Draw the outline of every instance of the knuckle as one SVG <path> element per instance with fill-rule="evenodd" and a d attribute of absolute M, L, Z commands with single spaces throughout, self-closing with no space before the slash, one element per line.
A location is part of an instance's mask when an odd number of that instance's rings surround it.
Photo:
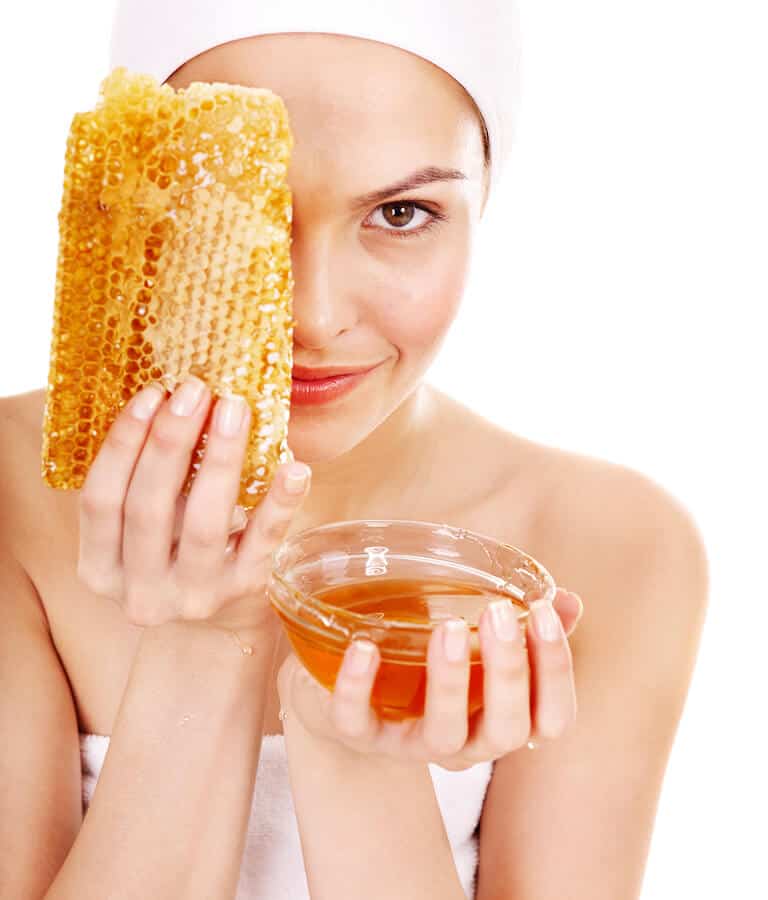
<path fill-rule="evenodd" d="M 207 523 L 200 522 L 187 525 L 182 537 L 182 541 L 184 545 L 195 550 L 205 551 L 219 548 L 223 551 L 226 543 L 226 539 L 223 531 L 219 528 Z"/>
<path fill-rule="evenodd" d="M 432 668 L 428 675 L 441 693 L 445 692 L 453 696 L 458 696 L 466 693 L 469 676 L 469 664 L 468 660 L 452 662 L 444 662 L 440 659 L 434 659 Z"/>
<path fill-rule="evenodd" d="M 183 607 L 183 618 L 190 620 L 204 620 L 209 618 L 216 612 L 215 605 L 211 601 L 211 597 L 198 592 L 189 596 L 184 600 Z"/>
<path fill-rule="evenodd" d="M 183 433 L 175 422 L 171 422 L 168 418 L 158 418 L 152 428 L 148 437 L 147 444 L 152 450 L 162 454 L 177 452 L 183 448 L 186 444 Z"/>
<path fill-rule="evenodd" d="M 143 431 L 142 425 L 136 420 L 117 419 L 109 429 L 104 440 L 104 444 L 108 450 L 121 454 L 134 453 L 140 442 Z"/>
<path fill-rule="evenodd" d="M 528 663 L 523 653 L 516 650 L 502 656 L 492 664 L 494 670 L 503 678 L 510 680 L 517 680 L 527 675 L 528 671 Z"/>
<path fill-rule="evenodd" d="M 117 505 L 111 499 L 93 492 L 93 489 L 88 490 L 85 486 L 81 491 L 79 497 L 79 507 L 81 512 L 88 517 L 97 517 L 113 511 Z"/>
<path fill-rule="evenodd" d="M 157 626 L 165 623 L 169 617 L 144 595 L 137 592 L 127 592 L 122 607 L 123 612 L 127 620 L 133 625 L 142 627 Z"/>
<path fill-rule="evenodd" d="M 522 727 L 518 722 L 511 722 L 504 728 L 495 729 L 491 727 L 487 731 L 487 736 L 485 742 L 489 755 L 495 758 L 499 758 L 524 745 L 528 738 L 529 726 Z"/>
<path fill-rule="evenodd" d="M 423 741 L 426 749 L 429 754 L 437 757 L 446 757 L 455 755 L 463 748 L 466 742 L 466 733 L 458 732 L 452 735 L 438 734 L 427 731 L 424 735 Z"/>
<path fill-rule="evenodd" d="M 361 694 L 364 689 L 360 684 L 340 673 L 336 681 L 333 691 L 333 710 L 337 713 L 343 712 L 356 705 L 360 702 Z"/>
<path fill-rule="evenodd" d="M 440 690 L 446 709 L 455 710 L 457 716 L 462 714 L 466 718 L 468 714 L 468 682 L 466 678 L 442 685 Z"/>
<path fill-rule="evenodd" d="M 284 508 L 287 510 L 293 510 L 302 503 L 305 493 L 296 493 L 286 490 L 285 481 L 281 481 L 279 489 L 277 489 L 277 479 L 274 481 L 272 491 L 272 497 L 276 505 Z"/>
<path fill-rule="evenodd" d="M 131 528 L 139 531 L 156 530 L 159 523 L 164 520 L 163 507 L 157 498 L 150 499 L 146 497 L 142 497 L 134 492 L 129 494 L 124 506 L 124 514 L 126 525 Z"/>
<path fill-rule="evenodd" d="M 425 751 L 429 758 L 436 758 L 443 755 L 442 743 L 438 737 L 432 735 L 430 731 L 425 731 L 422 738 L 422 741 Z"/>
<path fill-rule="evenodd" d="M 451 740 L 446 741 L 443 750 L 443 756 L 451 756 L 460 752 L 466 743 L 466 734 L 464 733 Z"/>
<path fill-rule="evenodd" d="M 258 520 L 258 529 L 260 534 L 266 543 L 271 545 L 281 541 L 288 527 L 290 520 L 287 516 L 276 514 L 272 514 Z"/>
<path fill-rule="evenodd" d="M 332 704 L 330 716 L 333 727 L 343 736 L 352 740 L 358 740 L 364 737 L 367 732 L 367 727 L 366 723 L 357 717 L 351 717 L 346 714 L 334 704 Z"/>
<path fill-rule="evenodd" d="M 537 724 L 537 736 L 546 739 L 553 740 L 558 738 L 566 731 L 566 723 L 564 719 L 559 717 L 548 717 L 540 720 Z"/>
<path fill-rule="evenodd" d="M 286 491 L 283 485 L 275 478 L 273 481 L 267 494 L 264 506 L 269 507 L 272 515 L 287 517 L 293 516 L 302 503 L 304 498 L 304 494 L 294 494 Z"/>
<path fill-rule="evenodd" d="M 544 667 L 550 672 L 559 675 L 566 676 L 571 672 L 572 666 L 570 655 L 563 649 L 547 655 L 543 662 Z"/>
<path fill-rule="evenodd" d="M 206 446 L 204 455 L 201 467 L 208 470 L 223 471 L 229 472 L 238 468 L 242 454 L 240 448 L 227 441 L 209 440 Z"/>
<path fill-rule="evenodd" d="M 267 599 L 267 589 L 266 580 L 268 576 L 266 572 L 267 563 L 266 559 L 248 560 L 241 556 L 236 560 L 231 575 L 230 583 L 233 596 L 240 597 L 252 597 L 260 603 Z"/>
<path fill-rule="evenodd" d="M 100 596 L 110 596 L 114 593 L 115 579 L 110 575 L 104 572 L 92 571 L 89 565 L 79 560 L 76 571 L 78 579 L 91 592 Z"/>

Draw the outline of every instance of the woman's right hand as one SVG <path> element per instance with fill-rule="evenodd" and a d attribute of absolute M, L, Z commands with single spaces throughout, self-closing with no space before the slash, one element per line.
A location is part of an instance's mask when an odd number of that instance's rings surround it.
<path fill-rule="evenodd" d="M 288 490 L 287 481 L 292 472 L 310 469 L 299 462 L 280 465 L 268 493 L 250 516 L 233 554 L 226 553 L 237 498 L 250 421 L 250 410 L 243 398 L 216 402 L 204 455 L 185 503 L 181 491 L 211 403 L 211 393 L 201 379 L 191 378 L 166 399 L 161 385 L 147 385 L 119 412 L 89 470 L 79 497 L 80 536 L 77 574 L 89 589 L 118 603 L 130 623 L 139 626 L 160 625 L 173 620 L 192 620 L 230 629 L 263 629 L 277 621 L 266 595 L 272 553 L 281 543 L 306 494 L 308 481 L 295 493 Z M 239 409 L 244 411 L 243 420 L 233 433 L 227 433 L 226 424 L 237 421 Z"/>

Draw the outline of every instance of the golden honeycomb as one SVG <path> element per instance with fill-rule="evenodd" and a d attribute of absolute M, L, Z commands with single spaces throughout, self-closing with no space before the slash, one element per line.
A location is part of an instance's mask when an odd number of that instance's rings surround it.
<path fill-rule="evenodd" d="M 111 423 L 132 396 L 152 380 L 170 390 L 190 372 L 204 380 L 215 396 L 240 392 L 252 407 L 251 425 L 237 502 L 247 509 L 257 506 L 268 489 L 276 467 L 289 458 L 287 434 L 290 405 L 292 356 L 291 192 L 285 181 L 293 140 L 283 100 L 269 90 L 222 83 L 194 83 L 178 92 L 150 76 L 117 68 L 102 83 L 95 109 L 74 115 L 67 140 L 49 372 L 43 426 L 42 477 L 50 487 L 79 489 Z M 208 422 L 193 453 L 182 494 L 187 495 L 203 457 L 208 436 Z"/>

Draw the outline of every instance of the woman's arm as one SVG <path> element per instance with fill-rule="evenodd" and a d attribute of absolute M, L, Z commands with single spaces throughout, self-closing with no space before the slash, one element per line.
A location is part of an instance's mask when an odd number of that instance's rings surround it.
<path fill-rule="evenodd" d="M 662 491 L 634 474 L 623 486 L 614 485 L 615 502 L 594 517 L 594 532 L 585 535 L 576 521 L 563 522 L 562 546 L 571 548 L 552 570 L 584 597 L 584 614 L 572 639 L 578 709 L 575 722 L 557 740 L 543 740 L 533 752 L 514 752 L 496 762 L 481 818 L 477 900 L 636 900 L 639 896 L 661 786 L 696 659 L 708 594 L 708 568 L 703 542 L 689 514 Z"/>
<path fill-rule="evenodd" d="M 423 900 L 428 897 L 443 900 L 467 900 L 456 869 L 427 764 L 407 763 L 358 754 L 309 734 L 292 716 L 284 723 L 290 780 L 311 900 Z"/>
<path fill-rule="evenodd" d="M 158 900 L 222 900 L 235 897 L 260 750 L 265 702 L 264 689 L 273 667 L 276 633 L 244 634 L 254 653 L 245 656 L 226 631 L 184 623 L 171 622 L 144 630 L 116 722 L 107 756 L 85 820 L 64 863 L 45 896 L 47 900 L 97 900 L 143 898 Z"/>

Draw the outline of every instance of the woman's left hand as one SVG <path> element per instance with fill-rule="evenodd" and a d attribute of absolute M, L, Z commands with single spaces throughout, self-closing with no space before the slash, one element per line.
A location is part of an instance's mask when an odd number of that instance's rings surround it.
<path fill-rule="evenodd" d="M 292 652 L 284 661 L 277 678 L 281 707 L 286 717 L 286 735 L 295 723 L 314 737 L 362 754 L 377 754 L 403 761 L 433 762 L 448 770 L 462 770 L 478 763 L 499 758 L 534 741 L 559 737 L 576 715 L 576 702 L 572 659 L 567 637 L 574 629 L 584 607 L 578 596 L 558 587 L 553 605 L 545 604 L 542 613 L 551 615 L 551 631 L 538 627 L 538 612 L 530 614 L 524 639 L 512 604 L 508 637 L 495 630 L 490 607 L 480 616 L 479 632 L 484 673 L 484 708 L 468 720 L 469 649 L 466 643 L 457 660 L 451 660 L 444 650 L 445 622 L 432 633 L 428 649 L 425 709 L 423 717 L 396 722 L 381 720 L 369 703 L 380 660 L 378 648 L 370 641 L 353 642 L 347 649 L 333 692 L 320 685 Z M 355 672 L 356 644 L 367 645 L 370 652 L 359 657 L 365 667 Z"/>

